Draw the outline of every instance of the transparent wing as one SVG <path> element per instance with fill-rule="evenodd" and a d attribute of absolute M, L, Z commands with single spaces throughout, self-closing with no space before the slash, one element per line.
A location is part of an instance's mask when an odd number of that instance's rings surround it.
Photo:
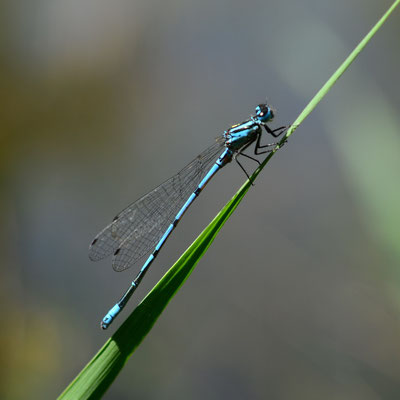
<path fill-rule="evenodd" d="M 219 155 L 224 144 L 223 137 L 219 137 L 214 144 L 204 151 L 178 173 L 133 203 L 117 215 L 112 222 L 97 235 L 89 247 L 89 258 L 94 261 L 102 259 L 114 253 L 113 264 L 114 270 L 121 271 L 126 269 L 152 250 L 189 196 L 196 188 L 209 169 L 210 164 L 214 162 Z"/>

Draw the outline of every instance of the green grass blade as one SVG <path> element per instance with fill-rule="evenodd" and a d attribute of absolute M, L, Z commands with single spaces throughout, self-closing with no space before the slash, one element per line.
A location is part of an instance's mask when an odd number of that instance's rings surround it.
<path fill-rule="evenodd" d="M 58 399 L 100 399 L 123 367 L 126 362 L 151 329 L 164 309 L 191 273 L 211 244 L 222 227 L 239 204 L 250 187 L 248 180 L 224 207 L 207 227 L 149 293 L 110 339 L 105 344 L 95 356 L 61 395 Z M 285 137 L 252 176 L 253 181 L 275 153 L 284 142 L 311 112 L 327 93 L 337 80 L 345 71 L 398 5 L 400 0 L 396 0 L 390 8 L 353 51 L 338 69 L 313 98 L 288 130 Z"/>
<path fill-rule="evenodd" d="M 317 105 L 329 91 L 342 74 L 343 74 L 371 39 L 382 26 L 390 15 L 399 4 L 400 0 L 396 0 L 381 18 L 361 41 L 329 79 L 311 100 L 294 122 L 291 129 L 288 130 L 286 137 L 289 137 L 294 131 L 306 118 Z"/>

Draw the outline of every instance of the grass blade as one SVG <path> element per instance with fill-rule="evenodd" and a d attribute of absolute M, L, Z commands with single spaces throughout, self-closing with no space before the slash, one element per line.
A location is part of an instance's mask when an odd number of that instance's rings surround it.
<path fill-rule="evenodd" d="M 101 398 L 118 374 L 131 355 L 151 329 L 164 309 L 191 273 L 211 244 L 222 227 L 239 204 L 250 187 L 248 180 L 224 207 L 207 227 L 149 293 L 110 339 L 105 344 L 95 356 L 65 390 L 58 399 L 96 399 Z M 400 0 L 396 0 L 389 9 L 347 58 L 309 103 L 288 130 L 286 134 L 277 147 L 254 173 L 252 179 L 254 180 L 278 149 L 310 113 L 328 92 L 337 80 L 351 64 L 369 41 L 376 33 L 400 2 Z"/>

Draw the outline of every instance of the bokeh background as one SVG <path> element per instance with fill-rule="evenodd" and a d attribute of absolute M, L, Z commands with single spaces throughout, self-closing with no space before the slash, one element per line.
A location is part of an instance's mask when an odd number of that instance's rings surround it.
<path fill-rule="evenodd" d="M 232 124 L 243 121 L 265 97 L 277 109 L 276 126 L 290 123 L 392 2 L 371 0 L 185 1 L 26 0 L 1 2 L 1 67 L 0 200 L 1 211 L 0 286 L 1 310 L 0 399 L 56 398 L 117 327 L 245 180 L 239 167 L 230 164 L 210 184 L 176 230 L 129 305 L 107 333 L 100 330 L 99 321 L 127 287 L 136 270 L 115 274 L 109 261 L 90 263 L 86 252 L 92 239 L 121 209 L 183 167 Z M 399 54 L 400 14 L 398 9 L 342 78 L 266 168 L 193 273 L 107 393 L 105 399 L 398 399 L 400 395 L 400 205 Z"/>

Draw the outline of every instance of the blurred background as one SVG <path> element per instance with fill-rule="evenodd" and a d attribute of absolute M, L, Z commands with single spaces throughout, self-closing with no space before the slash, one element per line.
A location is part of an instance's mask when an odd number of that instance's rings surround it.
<path fill-rule="evenodd" d="M 101 331 L 99 321 L 128 286 L 141 265 L 122 273 L 113 272 L 110 259 L 95 264 L 86 255 L 92 238 L 124 207 L 178 171 L 231 125 L 246 119 L 265 98 L 278 110 L 274 126 L 289 124 L 390 5 L 391 1 L 356 0 L 210 1 L 182 1 L 28 0 L 1 2 L 1 88 L 0 203 L 2 211 L 0 262 L 0 291 L 3 326 L 0 332 L 0 399 L 55 398 L 86 364 L 129 313 L 244 182 L 244 173 L 232 162 L 207 187 L 168 242 L 125 311 L 107 332 Z M 400 391 L 400 210 L 399 50 L 400 10 L 396 11 L 327 96 L 268 165 L 190 277 L 108 391 L 105 399 L 398 399 Z"/>

